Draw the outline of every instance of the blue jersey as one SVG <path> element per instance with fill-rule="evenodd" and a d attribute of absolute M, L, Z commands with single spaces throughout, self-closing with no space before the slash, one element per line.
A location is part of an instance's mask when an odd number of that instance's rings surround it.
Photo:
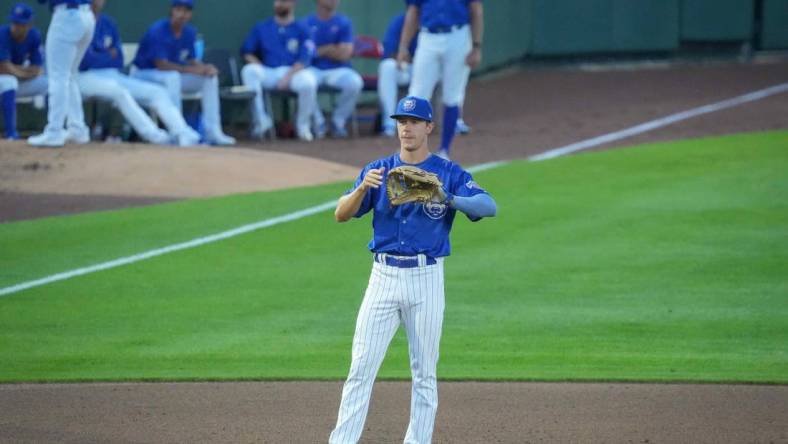
<path fill-rule="evenodd" d="M 315 13 L 303 20 L 311 33 L 312 39 L 316 47 L 328 44 L 339 44 L 346 43 L 353 44 L 353 33 L 352 24 L 349 18 L 340 14 L 336 14 L 326 21 L 321 20 Z M 351 66 L 349 62 L 341 62 L 331 59 L 315 56 L 311 64 L 320 69 L 330 69 Z"/>
<path fill-rule="evenodd" d="M 405 13 L 401 13 L 401 14 L 392 19 L 388 27 L 383 40 L 384 53 L 383 58 L 396 58 L 398 51 L 401 35 L 404 25 L 405 17 Z M 411 56 L 415 54 L 417 43 L 418 31 L 412 40 L 409 49 Z"/>
<path fill-rule="evenodd" d="M 51 8 L 53 8 L 61 4 L 73 5 L 90 4 L 93 0 L 38 0 L 38 3 L 48 3 Z"/>
<path fill-rule="evenodd" d="M 420 254 L 435 257 L 444 257 L 450 254 L 449 236 L 456 213 L 455 209 L 443 204 L 427 203 L 428 204 L 412 203 L 392 207 L 387 196 L 385 183 L 377 189 L 368 190 L 355 217 L 360 217 L 373 209 L 373 238 L 368 245 L 371 252 L 410 256 Z M 429 172 L 436 173 L 447 191 L 457 196 L 468 197 L 486 192 L 475 183 L 471 175 L 457 164 L 432 154 L 423 162 L 415 166 Z M 386 173 L 399 166 L 408 165 L 401 160 L 398 153 L 389 157 L 372 162 L 361 171 L 353 189 L 359 186 L 370 169 L 386 167 Z"/>
<path fill-rule="evenodd" d="M 18 43 L 11 35 L 10 25 L 4 25 L 0 27 L 0 62 L 9 61 L 13 64 L 18 65 L 24 65 L 28 63 L 31 65 L 41 66 L 43 61 L 41 43 L 41 36 L 38 30 L 31 28 L 24 40 Z"/>
<path fill-rule="evenodd" d="M 246 38 L 241 48 L 241 54 L 252 54 L 258 57 L 265 66 L 271 67 L 290 66 L 296 63 L 300 63 L 306 66 L 310 64 L 314 49 L 314 45 L 310 37 L 310 33 L 304 23 L 296 21 L 286 25 L 280 25 L 272 18 L 265 21 L 259 22 L 255 25 Z"/>
<path fill-rule="evenodd" d="M 408 5 L 414 5 L 420 7 L 420 26 L 426 28 L 432 32 L 446 32 L 454 26 L 460 26 L 469 24 L 470 20 L 469 7 L 470 3 L 482 0 L 406 0 Z"/>
<path fill-rule="evenodd" d="M 124 63 L 120 37 L 117 26 L 114 21 L 108 16 L 101 14 L 97 20 L 93 38 L 80 65 L 80 70 L 85 71 L 93 69 L 98 69 L 111 68 L 122 69 Z M 115 57 L 110 53 L 113 48 L 115 51 Z"/>
<path fill-rule="evenodd" d="M 172 30 L 169 19 L 164 18 L 154 23 L 146 32 L 142 38 L 134 62 L 135 66 L 141 69 L 156 69 L 155 60 L 164 60 L 181 65 L 186 65 L 195 59 L 195 44 L 197 32 L 193 26 L 187 24 L 183 29 L 180 37 L 176 38 Z"/>

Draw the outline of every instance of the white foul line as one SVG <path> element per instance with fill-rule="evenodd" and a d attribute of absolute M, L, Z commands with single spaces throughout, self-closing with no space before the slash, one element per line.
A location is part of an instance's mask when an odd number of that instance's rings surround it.
<path fill-rule="evenodd" d="M 96 272 L 127 265 L 177 251 L 193 248 L 273 226 L 293 221 L 329 210 L 336 206 L 338 201 L 334 200 L 299 211 L 249 224 L 230 230 L 130 256 L 62 273 L 0 289 L 0 297 L 6 296 L 32 288 Z M 558 157 L 642 133 L 686 119 L 732 107 L 788 91 L 788 82 L 723 101 L 667 116 L 626 129 L 572 144 L 529 157 L 530 161 L 539 161 Z M 468 168 L 468 171 L 474 173 L 500 167 L 508 162 L 498 161 L 478 165 Z"/>
<path fill-rule="evenodd" d="M 337 203 L 336 200 L 302 210 L 250 224 L 216 234 L 198 238 L 189 241 L 110 261 L 91 266 L 49 276 L 44 278 L 0 289 L 0 297 L 35 287 L 95 272 L 130 264 L 177 251 L 183 250 L 230 238 L 257 230 L 288 222 L 293 221 L 325 211 L 335 207 Z"/>
<path fill-rule="evenodd" d="M 699 107 L 654 120 L 629 128 L 572 144 L 529 157 L 530 161 L 540 161 L 558 157 L 626 138 L 705 114 L 714 112 L 744 104 L 788 91 L 788 83 L 784 83 L 719 102 Z"/>

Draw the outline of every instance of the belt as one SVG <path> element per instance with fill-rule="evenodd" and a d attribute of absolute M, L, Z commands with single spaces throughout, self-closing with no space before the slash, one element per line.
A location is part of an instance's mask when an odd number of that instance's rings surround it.
<path fill-rule="evenodd" d="M 441 26 L 437 26 L 426 28 L 422 28 L 422 30 L 433 34 L 442 34 L 449 33 L 453 32 L 462 28 L 467 25 L 461 25 Z"/>
<path fill-rule="evenodd" d="M 78 9 L 83 6 L 88 6 L 88 4 L 86 3 L 59 3 L 53 8 L 58 9 L 58 8 L 71 9 Z"/>
<path fill-rule="evenodd" d="M 379 263 L 394 267 L 403 268 L 415 268 L 420 266 L 420 258 L 424 257 L 424 265 L 434 265 L 438 262 L 436 259 L 430 256 L 423 255 L 411 256 L 394 256 L 383 253 L 374 253 L 374 260 Z"/>

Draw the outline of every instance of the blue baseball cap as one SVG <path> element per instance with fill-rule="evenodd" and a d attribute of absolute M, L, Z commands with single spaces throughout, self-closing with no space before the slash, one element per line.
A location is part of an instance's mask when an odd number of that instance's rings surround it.
<path fill-rule="evenodd" d="M 412 96 L 407 96 L 400 100 L 397 106 L 396 112 L 389 117 L 396 119 L 399 117 L 412 117 L 430 122 L 433 122 L 433 110 L 429 101 L 420 97 Z"/>
<path fill-rule="evenodd" d="M 183 6 L 193 10 L 194 4 L 193 0 L 172 0 L 171 3 L 171 7 Z"/>
<path fill-rule="evenodd" d="M 33 11 L 31 7 L 24 3 L 17 3 L 12 9 L 10 15 L 10 22 L 17 24 L 28 24 L 31 20 L 33 15 Z"/>

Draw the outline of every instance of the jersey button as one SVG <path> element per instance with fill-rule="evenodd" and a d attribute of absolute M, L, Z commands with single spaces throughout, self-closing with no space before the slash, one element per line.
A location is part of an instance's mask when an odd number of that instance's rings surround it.
<path fill-rule="evenodd" d="M 405 224 L 408 222 L 405 220 L 403 220 L 402 223 Z"/>
<path fill-rule="evenodd" d="M 403 241 L 401 241 L 401 245 L 404 245 L 406 243 Z"/>

